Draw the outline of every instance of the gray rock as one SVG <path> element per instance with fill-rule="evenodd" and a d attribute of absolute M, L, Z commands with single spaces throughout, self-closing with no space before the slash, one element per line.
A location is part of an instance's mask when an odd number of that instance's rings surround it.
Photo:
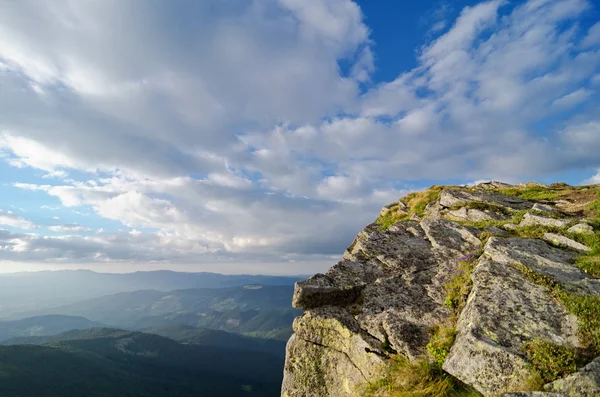
<path fill-rule="evenodd" d="M 446 215 L 446 218 L 451 220 L 462 221 L 477 222 L 482 221 L 504 219 L 509 219 L 509 217 L 498 214 L 488 210 L 483 211 L 478 209 L 468 209 L 465 207 L 456 210 L 448 211 Z"/>
<path fill-rule="evenodd" d="M 502 189 L 506 189 L 514 187 L 514 185 L 512 185 L 505 183 L 497 181 L 491 181 L 489 182 L 484 182 L 477 185 L 476 184 L 476 188 L 484 190 Z"/>
<path fill-rule="evenodd" d="M 554 207 L 550 205 L 538 203 L 535 203 L 532 208 L 532 210 L 536 210 L 536 211 L 552 213 L 553 212 L 557 212 L 558 210 Z"/>
<path fill-rule="evenodd" d="M 592 234 L 594 231 L 593 227 L 588 224 L 584 223 L 579 223 L 566 230 L 570 233 L 583 234 Z"/>
<path fill-rule="evenodd" d="M 555 233 L 544 233 L 543 239 L 555 245 L 572 249 L 583 252 L 590 252 L 592 249 L 584 245 L 566 237 Z"/>
<path fill-rule="evenodd" d="M 558 305 L 545 288 L 531 283 L 516 268 L 487 259 L 482 259 L 472 274 L 473 288 L 466 305 L 457 324 L 457 338 L 442 368 L 487 396 L 517 389 L 533 376 L 522 354 L 523 343 L 534 338 L 542 338 L 561 345 L 578 346 L 577 329 L 577 318 Z"/>
<path fill-rule="evenodd" d="M 508 232 L 502 229 L 495 226 L 487 226 L 489 227 L 485 227 L 484 230 L 493 235 L 499 236 L 503 237 L 508 235 Z"/>
<path fill-rule="evenodd" d="M 502 225 L 503 228 L 507 230 L 516 230 L 520 227 L 518 226 L 520 225 L 509 223 Z"/>
<path fill-rule="evenodd" d="M 550 392 L 557 392 L 569 397 L 596 397 L 600 396 L 600 357 L 598 357 L 578 372 L 562 379 L 557 380 L 544 386 L 544 389 Z"/>
<path fill-rule="evenodd" d="M 441 192 L 438 202 L 444 207 L 449 208 L 465 205 L 470 202 L 485 203 L 513 210 L 525 210 L 533 208 L 534 203 L 530 201 L 506 195 L 492 191 L 472 191 L 460 189 L 446 189 Z"/>
<path fill-rule="evenodd" d="M 357 300 L 364 285 L 354 285 L 342 286 L 336 285 L 332 279 L 325 275 L 321 274 L 317 274 L 307 280 L 296 283 L 292 302 L 292 306 L 296 308 L 305 310 L 326 305 L 347 305 Z"/>
<path fill-rule="evenodd" d="M 390 355 L 396 352 L 411 361 L 426 357 L 432 329 L 453 319 L 454 314 L 444 305 L 447 285 L 457 272 L 461 257 L 481 250 L 480 229 L 464 226 L 456 221 L 501 219 L 509 211 L 534 209 L 534 202 L 497 193 L 495 189 L 510 187 L 493 182 L 468 189 L 454 188 L 444 189 L 436 202 L 427 204 L 424 218 L 415 217 L 395 224 L 382 232 L 376 224 L 369 225 L 358 234 L 339 262 L 326 272 L 296 284 L 293 305 L 306 311 L 294 323 L 294 336 L 288 341 L 282 393 L 285 397 L 316 396 L 362 396 L 366 385 L 379 379 Z M 600 280 L 589 277 L 572 263 L 578 252 L 554 247 L 543 240 L 508 237 L 508 230 L 529 224 L 564 228 L 569 221 L 527 214 L 522 225 L 506 224 L 503 228 L 489 227 L 484 230 L 492 233 L 472 274 L 473 288 L 457 323 L 457 338 L 443 366 L 445 370 L 481 391 L 486 397 L 497 396 L 560 397 L 571 396 L 567 390 L 576 374 L 578 385 L 594 379 L 595 369 L 572 375 L 548 385 L 546 392 L 511 392 L 525 389 L 524 383 L 531 377 L 530 367 L 522 351 L 523 343 L 538 337 L 565 346 L 578 347 L 578 321 L 550 296 L 546 288 L 530 282 L 515 266 L 520 265 L 553 279 L 570 292 L 600 296 Z M 464 208 L 470 201 L 505 208 L 499 212 Z M 576 386 L 576 393 L 583 393 L 583 386 Z"/>
<path fill-rule="evenodd" d="M 566 289 L 575 293 L 595 295 L 600 295 L 600 280 L 590 278 L 581 270 L 572 264 L 573 259 L 578 255 L 574 252 L 553 247 L 541 240 L 535 239 L 511 238 L 503 238 L 491 237 L 488 241 L 484 250 L 486 256 L 498 263 L 508 266 L 518 263 L 536 272 L 550 277 L 558 282 Z"/>
<path fill-rule="evenodd" d="M 519 225 L 520 227 L 529 226 L 537 226 L 535 225 L 562 228 L 566 227 L 570 222 L 570 221 L 562 219 L 557 219 L 544 217 L 536 215 L 530 213 L 526 213 L 523 219 Z"/>
<path fill-rule="evenodd" d="M 460 257 L 477 250 L 480 241 L 476 236 L 479 230 L 441 219 L 420 222 L 406 221 L 394 225 L 384 232 L 372 223 L 359 233 L 340 261 L 325 273 L 296 284 L 293 306 L 306 309 L 305 314 L 294 322 L 295 337 L 289 341 L 282 394 L 286 396 L 362 396 L 360 388 L 376 378 L 380 360 L 387 354 L 381 351 L 382 343 L 388 342 L 389 347 L 413 360 L 424 356 L 433 326 L 446 322 L 451 313 L 444 305 L 446 284 L 458 267 Z"/>

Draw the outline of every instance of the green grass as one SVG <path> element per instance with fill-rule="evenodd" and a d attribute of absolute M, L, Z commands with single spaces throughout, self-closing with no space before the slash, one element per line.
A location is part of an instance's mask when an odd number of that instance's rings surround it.
<path fill-rule="evenodd" d="M 596 194 L 599 198 L 591 203 L 589 207 L 590 210 L 595 211 L 596 211 L 596 217 L 600 219 L 600 192 L 597 192 Z"/>
<path fill-rule="evenodd" d="M 441 367 L 446 359 L 449 351 L 455 340 L 456 334 L 456 330 L 454 326 L 445 326 L 441 325 L 433 329 L 432 335 L 430 341 L 426 347 L 434 362 Z"/>
<path fill-rule="evenodd" d="M 541 186 L 534 186 L 530 187 L 522 188 L 517 188 L 499 189 L 498 191 L 506 195 L 517 197 L 530 200 L 554 200 L 558 198 L 564 191 L 564 189 L 556 190 Z"/>
<path fill-rule="evenodd" d="M 446 285 L 446 298 L 444 304 L 445 306 L 454 310 L 455 314 L 459 314 L 466 303 L 469 293 L 472 287 L 471 274 L 476 264 L 477 260 L 481 254 L 481 249 L 479 251 L 472 253 L 459 263 L 454 273 L 452 278 Z"/>
<path fill-rule="evenodd" d="M 376 221 L 379 226 L 379 230 L 383 231 L 388 229 L 394 224 L 409 217 L 406 213 L 395 213 L 391 210 L 387 212 L 382 216 L 379 216 Z"/>
<path fill-rule="evenodd" d="M 583 364 L 580 354 L 576 349 L 558 345 L 541 339 L 537 339 L 523 344 L 523 350 L 532 366 L 534 367 L 544 383 L 550 382 L 557 379 L 568 375 L 577 371 L 578 366 Z"/>
<path fill-rule="evenodd" d="M 481 395 L 476 391 L 463 384 L 455 378 L 443 371 L 438 364 L 423 360 L 411 362 L 400 356 L 396 356 L 392 361 L 386 372 L 382 378 L 369 386 L 364 395 L 368 397 L 480 397 Z"/>
<path fill-rule="evenodd" d="M 437 200 L 442 189 L 440 186 L 433 186 L 429 189 L 424 191 L 411 193 L 401 199 L 408 206 L 408 212 L 398 211 L 399 205 L 393 205 L 389 207 L 390 210 L 383 215 L 377 218 L 376 222 L 379 226 L 379 230 L 386 230 L 397 222 L 408 219 L 414 214 L 422 218 L 425 214 L 425 209 L 427 205 Z"/>

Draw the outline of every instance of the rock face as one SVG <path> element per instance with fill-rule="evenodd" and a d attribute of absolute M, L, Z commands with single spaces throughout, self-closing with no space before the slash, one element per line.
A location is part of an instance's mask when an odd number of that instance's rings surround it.
<path fill-rule="evenodd" d="M 560 214 L 550 201 L 540 203 L 504 194 L 498 190 L 516 188 L 495 181 L 471 188 L 444 188 L 424 212 L 416 212 L 400 201 L 407 217 L 384 230 L 375 222 L 359 233 L 341 259 L 324 274 L 319 274 L 296 284 L 293 306 L 306 312 L 294 321 L 294 335 L 288 340 L 282 395 L 286 397 L 315 396 L 364 396 L 366 386 L 378 380 L 387 368 L 389 359 L 398 353 L 409 360 L 431 360 L 426 348 L 436 327 L 455 322 L 456 338 L 443 364 L 444 370 L 486 396 L 530 396 L 571 396 L 574 390 L 593 390 L 600 395 L 596 382 L 600 364 L 590 364 L 591 368 L 549 384 L 543 392 L 526 392 L 526 384 L 535 374 L 523 350 L 524 344 L 533 340 L 542 340 L 570 348 L 580 348 L 578 318 L 559 304 L 546 287 L 529 281 L 522 269 L 550 278 L 568 292 L 600 297 L 600 280 L 591 277 L 573 264 L 579 253 L 574 245 L 564 249 L 540 239 L 519 237 L 519 230 L 527 226 L 547 228 L 554 233 L 580 221 L 578 217 L 565 214 L 565 218 L 539 216 L 540 211 Z M 462 272 L 461 261 L 471 258 L 474 262 L 471 277 L 472 287 L 462 310 L 458 314 L 447 304 L 448 284 Z M 515 227 L 497 227 L 512 219 L 513 214 L 521 214 L 522 222 L 507 223 Z"/>

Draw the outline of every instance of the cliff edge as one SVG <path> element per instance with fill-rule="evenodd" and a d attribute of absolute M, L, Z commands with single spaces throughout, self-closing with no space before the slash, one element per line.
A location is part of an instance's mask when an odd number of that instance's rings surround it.
<path fill-rule="evenodd" d="M 383 208 L 378 219 L 358 234 L 339 262 L 327 271 L 296 284 L 292 305 L 305 313 L 294 321 L 294 334 L 288 342 L 282 392 L 283 397 L 376 396 L 600 396 L 600 197 L 600 186 L 573 187 L 563 184 L 529 184 L 514 186 L 498 182 L 490 182 L 471 187 L 435 186 L 423 192 L 413 193 Z"/>

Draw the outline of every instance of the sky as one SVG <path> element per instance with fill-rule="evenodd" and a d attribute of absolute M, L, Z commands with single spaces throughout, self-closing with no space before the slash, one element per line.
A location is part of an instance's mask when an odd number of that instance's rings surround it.
<path fill-rule="evenodd" d="M 22 0 L 0 2 L 0 272 L 82 268 L 110 272 L 162 269 L 232 273 L 307 274 L 324 270 L 337 261 L 356 234 L 376 217 L 382 207 L 407 193 L 436 184 L 468 184 L 483 180 L 565 182 L 576 185 L 600 182 L 600 5 L 591 0 L 455 1 L 248 0 L 160 1 L 132 0 Z"/>

